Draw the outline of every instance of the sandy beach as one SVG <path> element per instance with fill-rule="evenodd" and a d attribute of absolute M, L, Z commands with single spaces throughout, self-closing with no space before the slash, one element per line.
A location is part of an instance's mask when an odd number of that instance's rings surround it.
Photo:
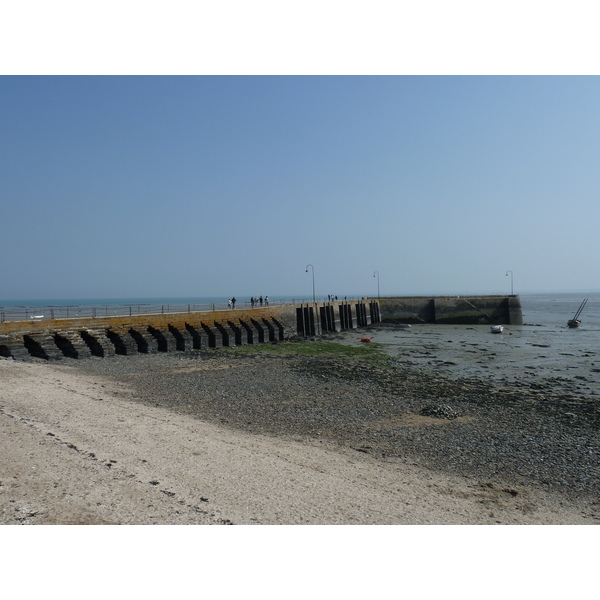
<path fill-rule="evenodd" d="M 180 353 L 55 362 L 0 360 L 0 524 L 599 524 L 598 479 L 598 374 L 593 357 L 552 353 L 528 330 L 494 336 L 481 329 L 464 326 L 425 326 L 408 328 L 371 328 L 372 342 L 395 360 L 395 365 L 366 365 L 351 358 L 252 354 L 223 349 L 209 355 Z M 364 333 L 351 332 L 322 339 L 359 347 Z M 491 404 L 489 380 L 492 376 L 495 401 Z"/>

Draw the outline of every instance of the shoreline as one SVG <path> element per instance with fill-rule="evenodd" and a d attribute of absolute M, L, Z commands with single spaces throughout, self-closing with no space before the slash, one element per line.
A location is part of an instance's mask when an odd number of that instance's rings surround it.
<path fill-rule="evenodd" d="M 395 327 L 369 328 L 369 335 L 386 353 L 418 364 L 399 364 L 395 370 L 336 358 L 271 356 L 260 353 L 249 357 L 224 350 L 207 355 L 167 354 L 52 363 L 0 361 L 2 440 L 2 523 L 187 524 L 600 524 L 599 503 L 594 499 L 598 477 L 598 433 L 584 423 L 587 413 L 567 399 L 561 386 L 554 390 L 555 407 L 569 406 L 575 418 L 550 411 L 541 398 L 550 396 L 550 389 L 528 387 L 552 382 L 529 375 L 518 388 L 506 381 L 498 382 L 497 397 L 491 402 L 487 378 L 468 375 L 468 369 L 483 369 L 485 348 L 504 341 L 463 326 L 421 326 L 402 331 Z M 325 337 L 321 340 L 360 346 L 360 331 Z M 449 365 L 445 354 L 456 345 L 466 358 Z M 526 346 L 525 353 L 539 348 L 529 338 L 516 337 L 508 343 Z M 589 369 L 592 357 L 582 357 L 581 369 Z M 421 358 L 416 353 L 425 342 L 429 347 Z M 558 474 L 566 477 L 562 483 L 550 480 Z M 594 380 L 575 383 L 593 388 Z"/>

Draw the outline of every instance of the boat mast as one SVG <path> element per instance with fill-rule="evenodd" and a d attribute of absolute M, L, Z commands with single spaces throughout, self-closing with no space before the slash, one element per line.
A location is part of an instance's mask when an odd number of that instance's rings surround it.
<path fill-rule="evenodd" d="M 588 298 L 586 298 L 581 304 L 573 318 L 574 321 L 578 319 L 582 311 L 588 300 Z"/>

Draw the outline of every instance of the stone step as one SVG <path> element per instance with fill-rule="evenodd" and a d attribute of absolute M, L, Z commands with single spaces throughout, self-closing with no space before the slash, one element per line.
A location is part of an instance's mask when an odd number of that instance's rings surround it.
<path fill-rule="evenodd" d="M 228 321 L 227 324 L 234 337 L 235 345 L 248 345 L 248 335 L 246 330 L 241 324 Z"/>
<path fill-rule="evenodd" d="M 232 347 L 236 345 L 236 338 L 235 334 L 228 325 L 223 324 L 215 321 L 215 327 L 221 335 L 223 347 Z"/>
<path fill-rule="evenodd" d="M 0 357 L 8 358 L 11 357 L 15 359 L 22 360 L 30 359 L 31 355 L 25 347 L 23 341 L 23 336 L 13 335 L 7 336 L 0 336 Z"/>
<path fill-rule="evenodd" d="M 201 322 L 201 326 L 205 333 L 208 339 L 208 348 L 219 348 L 223 347 L 223 341 L 222 336 L 220 331 L 213 327 L 212 328 L 205 324 Z"/>
<path fill-rule="evenodd" d="M 148 326 L 147 330 L 155 339 L 157 343 L 157 347 L 159 352 L 168 352 L 177 350 L 177 345 L 176 340 L 172 333 L 166 329 L 161 329 Z"/>
<path fill-rule="evenodd" d="M 192 340 L 192 348 L 196 350 L 202 350 L 208 348 L 208 339 L 206 334 L 202 328 L 197 328 L 190 324 L 186 323 L 186 330 L 190 336 Z"/>
<path fill-rule="evenodd" d="M 175 339 L 176 343 L 176 349 L 180 351 L 190 351 L 194 349 L 194 341 L 189 331 L 185 328 L 177 328 L 169 324 L 168 329 Z"/>
<path fill-rule="evenodd" d="M 23 336 L 23 342 L 25 347 L 32 357 L 41 358 L 47 360 L 61 360 L 64 356 L 63 352 L 57 347 L 51 333 L 43 332 L 45 333 L 33 333 Z"/>
<path fill-rule="evenodd" d="M 115 356 L 115 348 L 112 342 L 108 338 L 104 329 L 86 329 L 79 331 L 80 336 L 90 349 L 92 355 L 102 357 Z"/>
<path fill-rule="evenodd" d="M 88 358 L 92 356 L 90 349 L 81 337 L 78 332 L 70 331 L 61 331 L 53 334 L 53 338 L 56 345 L 65 357 L 74 358 Z"/>
<path fill-rule="evenodd" d="M 128 333 L 135 342 L 139 353 L 148 354 L 156 354 L 158 351 L 158 343 L 155 337 L 148 332 L 145 328 L 129 328 Z"/>
<path fill-rule="evenodd" d="M 110 340 L 114 347 L 116 354 L 123 355 L 134 355 L 138 353 L 138 345 L 136 341 L 129 332 L 128 330 L 116 327 L 106 328 L 106 337 Z"/>

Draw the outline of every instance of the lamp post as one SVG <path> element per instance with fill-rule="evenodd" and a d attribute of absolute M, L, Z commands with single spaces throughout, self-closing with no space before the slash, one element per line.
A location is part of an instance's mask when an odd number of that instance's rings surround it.
<path fill-rule="evenodd" d="M 514 294 L 513 289 L 513 274 L 512 270 L 507 270 L 506 275 L 507 277 L 510 272 L 511 278 L 511 296 L 515 295 Z"/>
<path fill-rule="evenodd" d="M 308 272 L 308 267 L 311 267 L 312 271 L 312 280 L 313 298 L 313 303 L 317 304 L 316 303 L 315 291 L 314 272 L 314 267 L 312 264 L 308 264 L 305 272 Z"/>
<path fill-rule="evenodd" d="M 373 277 L 377 276 L 377 281 L 378 297 L 378 301 L 380 298 L 380 294 L 379 277 L 379 272 L 377 271 L 375 271 L 373 275 Z"/>

